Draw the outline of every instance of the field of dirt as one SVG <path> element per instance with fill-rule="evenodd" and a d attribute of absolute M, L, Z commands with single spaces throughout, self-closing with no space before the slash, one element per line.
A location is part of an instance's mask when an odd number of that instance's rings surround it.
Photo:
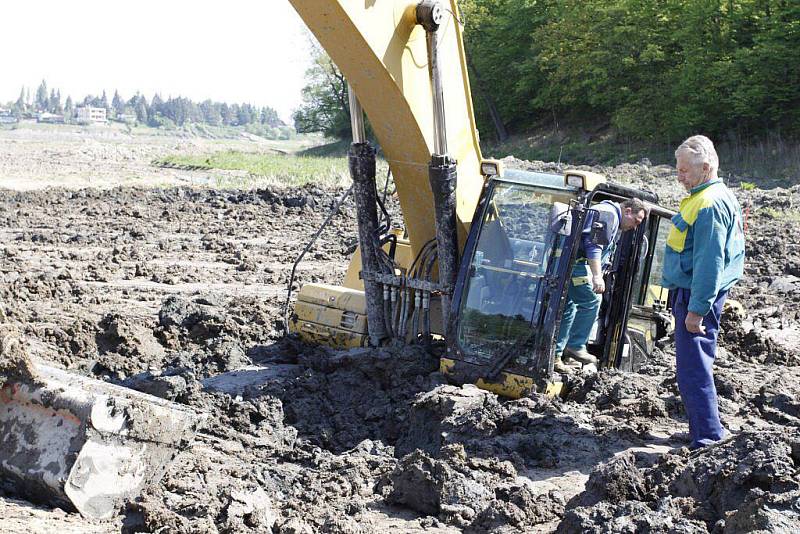
<path fill-rule="evenodd" d="M 667 338 L 640 375 L 609 371 L 574 376 L 565 400 L 536 396 L 509 402 L 472 386 L 451 386 L 438 371 L 438 359 L 419 348 L 394 346 L 338 352 L 306 346 L 282 337 L 280 324 L 291 264 L 343 191 L 312 186 L 219 191 L 199 186 L 207 176 L 201 171 L 183 172 L 186 178 L 172 182 L 149 164 L 155 153 L 173 152 L 180 140 L 166 140 L 138 151 L 88 151 L 87 173 L 98 178 L 71 180 L 71 158 L 54 159 L 54 153 L 71 147 L 30 132 L 0 132 L 0 302 L 5 322 L 19 329 L 35 359 L 182 403 L 210 415 L 193 445 L 173 462 L 162 481 L 108 522 L 90 522 L 75 514 L 30 503 L 0 479 L 0 530 L 7 532 L 274 532 L 278 533 L 457 532 L 787 532 L 800 530 L 800 249 L 795 236 L 800 235 L 800 188 L 736 192 L 748 214 L 746 275 L 731 295 L 744 305 L 725 317 L 715 375 L 723 421 L 734 437 L 707 449 L 689 452 L 679 434 L 688 430 L 674 375 L 674 345 Z M 301 265 L 296 283 L 341 281 L 355 235 L 354 205 L 348 200 Z M 671 167 L 625 166 L 597 169 L 614 179 L 658 191 L 668 206 L 675 207 L 681 195 Z M 105 178 L 129 165 L 157 177 L 128 184 Z M 552 163 L 508 161 L 516 167 L 554 171 Z M 27 171 L 19 158 L 38 166 L 41 177 Z M 106 142 L 90 136 L 87 146 Z"/>

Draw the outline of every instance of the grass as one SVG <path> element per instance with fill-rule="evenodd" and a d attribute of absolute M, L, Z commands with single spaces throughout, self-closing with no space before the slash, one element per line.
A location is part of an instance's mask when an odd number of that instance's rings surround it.
<path fill-rule="evenodd" d="M 305 156 L 272 152 L 247 152 L 228 150 L 211 154 L 193 155 L 174 155 L 164 158 L 155 163 L 192 166 L 229 171 L 243 171 L 247 176 L 219 176 L 218 181 L 227 182 L 218 185 L 232 187 L 243 187 L 260 183 L 277 183 L 289 185 L 304 185 L 310 183 L 331 186 L 343 185 L 348 179 L 347 159 L 339 157 Z"/>
<path fill-rule="evenodd" d="M 210 184 L 219 188 L 236 188 L 243 189 L 262 186 L 279 185 L 301 186 L 311 183 L 327 187 L 348 186 L 350 182 L 347 155 L 350 141 L 338 141 L 308 147 L 316 139 L 304 138 L 299 140 L 283 141 L 274 141 L 275 146 L 267 145 L 271 150 L 255 152 L 232 150 L 219 151 L 205 154 L 174 154 L 153 162 L 157 165 L 171 165 L 195 167 L 211 171 Z M 379 189 L 383 191 L 389 166 L 383 158 L 378 158 L 376 183 Z M 393 190 L 392 182 L 389 189 Z"/>
<path fill-rule="evenodd" d="M 793 209 L 780 210 L 770 207 L 759 208 L 758 212 L 771 219 L 779 221 L 800 223 L 800 210 Z"/>

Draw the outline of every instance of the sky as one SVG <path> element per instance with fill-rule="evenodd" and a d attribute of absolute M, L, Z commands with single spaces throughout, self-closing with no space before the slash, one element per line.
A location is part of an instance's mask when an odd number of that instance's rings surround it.
<path fill-rule="evenodd" d="M 275 108 L 283 119 L 288 121 L 292 112 L 300 103 L 305 71 L 309 65 L 309 35 L 302 21 L 287 0 L 137 0 L 133 2 L 112 2 L 97 0 L 38 0 L 34 2 L 2 2 L 0 17 L 3 21 L 0 42 L 0 104 L 17 99 L 23 86 L 29 87 L 33 96 L 43 78 L 49 88 L 61 89 L 62 103 L 69 94 L 77 101 L 87 94 L 99 95 L 106 89 L 110 101 L 116 88 L 126 100 L 139 91 L 150 100 L 156 91 L 164 98 L 183 96 L 199 102 L 205 99 L 231 103 L 247 103 Z"/>

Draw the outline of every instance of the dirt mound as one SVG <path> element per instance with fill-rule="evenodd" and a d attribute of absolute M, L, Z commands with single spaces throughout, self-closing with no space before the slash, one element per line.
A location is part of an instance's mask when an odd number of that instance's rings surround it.
<path fill-rule="evenodd" d="M 800 528 L 800 515 L 793 505 L 800 496 L 800 477 L 797 472 L 800 461 L 800 431 L 772 430 L 759 432 L 744 432 L 720 444 L 693 452 L 686 449 L 664 456 L 652 467 L 637 467 L 634 454 L 622 455 L 595 469 L 590 476 L 586 491 L 571 500 L 558 532 L 594 531 L 599 532 L 647 529 L 664 532 L 677 529 L 700 532 L 710 530 L 717 532 L 766 531 L 795 531 Z"/>
<path fill-rule="evenodd" d="M 439 452 L 440 459 L 434 459 L 419 450 L 405 456 L 385 480 L 391 487 L 387 498 L 388 502 L 405 506 L 424 514 L 438 516 L 441 520 L 469 531 L 488 532 L 502 528 L 528 529 L 557 518 L 563 513 L 564 499 L 557 491 L 537 495 L 528 486 L 518 481 L 517 472 L 511 464 L 493 459 L 469 458 L 461 445 L 447 445 Z"/>
<path fill-rule="evenodd" d="M 293 426 L 313 443 L 335 452 L 351 449 L 366 439 L 379 440 L 393 445 L 402 434 L 410 403 L 417 393 L 428 390 L 444 380 L 437 372 L 439 360 L 418 347 L 389 348 L 375 350 L 364 349 L 341 352 L 307 349 L 297 356 L 297 361 L 306 371 L 290 383 L 268 384 L 263 391 L 269 392 L 274 387 L 280 390 L 271 392 L 282 399 L 286 415 L 286 423 Z"/>
<path fill-rule="evenodd" d="M 25 341 L 20 335 L 16 328 L 9 325 L 2 325 L 0 328 L 0 389 L 7 380 L 17 380 L 32 384 L 40 383 L 41 379 L 37 372 L 35 367 L 25 346 Z"/>

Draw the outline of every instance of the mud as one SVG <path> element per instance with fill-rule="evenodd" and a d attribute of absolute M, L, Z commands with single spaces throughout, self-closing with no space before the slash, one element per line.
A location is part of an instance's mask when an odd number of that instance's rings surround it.
<path fill-rule="evenodd" d="M 800 457 L 800 350 L 800 252 L 790 236 L 800 234 L 800 219 L 794 215 L 800 190 L 736 191 L 748 211 L 748 259 L 745 276 L 731 296 L 743 305 L 726 311 L 716 369 L 721 414 L 734 439 L 707 450 L 690 454 L 678 434 L 688 428 L 674 377 L 674 347 L 668 338 L 638 375 L 611 371 L 571 376 L 567 398 L 532 397 L 509 402 L 472 386 L 450 386 L 438 371 L 438 358 L 415 346 L 337 351 L 308 347 L 281 336 L 282 307 L 291 264 L 343 190 L 310 186 L 216 191 L 195 186 L 0 191 L 0 291 L 6 322 L 19 331 L 32 358 L 179 402 L 210 415 L 192 448 L 178 457 L 160 482 L 106 525 L 110 531 L 191 532 L 480 532 L 669 531 L 720 532 L 797 530 L 797 462 Z M 309 281 L 340 283 L 355 234 L 354 207 L 349 200 L 301 265 L 294 289 Z M 681 196 L 672 168 L 641 165 L 594 169 L 621 181 L 657 190 L 666 204 L 675 207 Z M 556 164 L 511 161 L 516 167 L 556 171 Z M 0 521 L 4 531 L 22 531 L 16 523 Z M 70 526 L 81 519 L 69 514 Z"/>
<path fill-rule="evenodd" d="M 42 381 L 30 356 L 25 347 L 25 341 L 16 329 L 3 324 L 0 328 L 0 389 L 7 380 L 19 381 L 33 385 L 41 385 Z"/>
<path fill-rule="evenodd" d="M 649 531 L 663 532 L 676 530 L 699 532 L 791 532 L 800 529 L 800 514 L 797 510 L 797 503 L 800 498 L 800 478 L 797 467 L 800 460 L 800 434 L 795 430 L 773 430 L 758 432 L 743 432 L 719 444 L 694 452 L 684 449 L 664 456 L 652 467 L 638 467 L 636 455 L 628 453 L 596 468 L 590 476 L 585 492 L 571 500 L 558 532 L 592 531 L 596 532 Z"/>

